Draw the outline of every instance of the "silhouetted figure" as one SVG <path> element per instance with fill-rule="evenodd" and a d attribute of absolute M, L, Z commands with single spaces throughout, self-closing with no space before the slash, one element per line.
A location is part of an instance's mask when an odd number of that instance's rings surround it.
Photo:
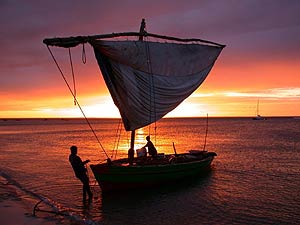
<path fill-rule="evenodd" d="M 144 36 L 146 26 L 145 19 L 142 19 L 142 21 L 140 27 L 140 32 L 139 41 L 143 41 L 143 34 Z"/>
<path fill-rule="evenodd" d="M 155 157 L 157 156 L 157 151 L 153 143 L 151 142 L 150 137 L 151 136 L 148 136 L 146 137 L 147 143 L 144 147 L 147 147 L 148 148 L 148 152 L 150 156 Z"/>
<path fill-rule="evenodd" d="M 134 155 L 134 149 L 130 148 L 128 151 L 128 157 L 129 165 L 133 165 Z"/>
<path fill-rule="evenodd" d="M 91 161 L 89 160 L 87 160 L 83 162 L 79 156 L 77 154 L 77 146 L 72 146 L 70 147 L 71 153 L 69 156 L 69 160 L 71 164 L 74 171 L 76 177 L 82 182 L 83 186 L 83 199 L 86 199 L 86 192 L 88 195 L 90 200 L 92 197 L 93 196 L 91 190 L 90 191 L 89 179 L 87 175 L 87 170 L 84 165 L 89 162 Z"/>

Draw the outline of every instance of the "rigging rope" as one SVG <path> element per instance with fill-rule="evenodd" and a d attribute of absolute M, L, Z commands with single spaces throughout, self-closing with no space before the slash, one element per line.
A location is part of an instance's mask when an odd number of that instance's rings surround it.
<path fill-rule="evenodd" d="M 156 104 L 155 97 L 154 84 L 153 73 L 151 59 L 149 43 L 149 39 L 150 38 L 146 37 L 145 45 L 146 49 L 147 63 L 148 67 L 148 71 L 149 71 L 151 76 L 150 77 L 150 112 L 149 114 L 150 120 L 151 122 L 152 112 L 152 104 L 154 107 L 154 116 L 155 124 L 154 129 L 155 145 L 156 143 L 156 128 L 157 130 L 156 121 Z M 151 125 L 149 125 L 149 136 L 151 132 Z"/>
<path fill-rule="evenodd" d="M 113 149 L 111 158 L 114 159 L 112 158 L 116 158 L 119 144 L 120 140 L 120 136 L 121 136 L 122 129 L 121 124 L 122 126 L 122 121 L 120 118 L 118 125 L 116 136 L 114 147 Z"/>
<path fill-rule="evenodd" d="M 48 50 L 57 67 L 60 72 L 61 75 L 71 94 L 74 98 L 74 102 L 75 101 L 77 105 L 84 117 L 87 123 L 95 137 L 98 143 L 108 159 L 109 157 L 100 141 L 92 126 L 89 121 L 84 112 L 78 101 L 71 88 L 62 71 L 60 67 L 51 50 L 47 44 L 47 46 Z"/>
<path fill-rule="evenodd" d="M 206 125 L 206 130 L 204 144 L 203 150 L 205 150 L 206 146 L 206 142 L 208 133 L 208 114 L 207 112 Z"/>
<path fill-rule="evenodd" d="M 85 46 L 83 42 L 82 47 L 83 45 L 82 52 L 82 60 L 83 64 L 86 64 L 87 61 L 86 58 Z"/>
<path fill-rule="evenodd" d="M 69 56 L 71 68 L 72 75 L 73 81 L 73 92 L 75 97 L 74 98 L 74 104 L 76 107 L 76 100 L 75 102 L 76 95 L 76 91 L 75 78 L 73 66 L 71 52 L 71 48 L 68 48 L 69 52 Z"/>

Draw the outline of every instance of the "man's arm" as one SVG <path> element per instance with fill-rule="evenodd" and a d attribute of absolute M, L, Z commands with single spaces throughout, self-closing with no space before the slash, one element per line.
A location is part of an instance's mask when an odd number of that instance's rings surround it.
<path fill-rule="evenodd" d="M 83 163 L 83 165 L 84 165 L 90 162 L 89 158 L 87 161 L 86 159 Z"/>

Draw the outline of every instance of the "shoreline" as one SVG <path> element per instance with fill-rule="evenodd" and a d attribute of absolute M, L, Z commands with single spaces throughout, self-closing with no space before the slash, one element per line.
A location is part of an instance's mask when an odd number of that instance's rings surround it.
<path fill-rule="evenodd" d="M 1 176 L 0 185 L 0 220 L 2 224 L 9 225 L 52 225 L 59 224 L 59 221 L 57 219 L 48 217 L 46 218 L 33 216 L 32 212 L 32 208 L 23 201 L 21 197 L 19 197 L 16 191 L 12 185 L 4 182 L 6 181 Z"/>
<path fill-rule="evenodd" d="M 13 183 L 16 181 L 9 181 L 0 170 L 0 218 L 1 224 L 10 225 L 80 225 L 88 223 L 89 224 L 97 224 L 92 221 L 86 219 L 82 219 L 81 217 L 71 213 L 63 215 L 56 213 L 55 209 L 51 209 L 51 205 L 44 204 L 40 209 L 35 211 L 35 216 L 33 211 L 35 206 L 40 202 L 39 199 L 36 198 L 27 193 L 28 191 L 21 189 Z"/>

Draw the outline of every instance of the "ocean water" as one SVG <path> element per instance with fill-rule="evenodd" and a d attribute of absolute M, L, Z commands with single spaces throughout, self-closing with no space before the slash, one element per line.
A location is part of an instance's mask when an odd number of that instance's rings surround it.
<path fill-rule="evenodd" d="M 0 120 L 0 169 L 2 177 L 1 181 L 6 180 L 9 185 L 29 207 L 33 207 L 41 196 L 48 199 L 61 211 L 70 216 L 52 216 L 60 224 L 131 224 L 159 225 L 164 224 L 274 224 L 300 224 L 300 120 L 292 118 L 269 118 L 264 121 L 255 121 L 250 118 L 209 118 L 208 123 L 208 134 L 206 142 L 206 150 L 213 151 L 218 154 L 212 164 L 212 169 L 205 176 L 196 178 L 192 181 L 154 188 L 107 195 L 102 195 L 101 190 L 96 183 L 90 170 L 89 174 L 94 198 L 90 203 L 82 201 L 81 183 L 76 179 L 68 160 L 70 145 L 78 145 L 78 155 L 84 160 L 89 158 L 93 164 L 106 160 L 106 154 L 117 158 L 126 157 L 129 146 L 130 133 L 118 128 L 122 126 L 119 119 L 94 119 L 90 121 L 101 144 L 101 147 L 84 120 L 66 119 L 43 119 Z M 188 119 L 164 119 L 156 124 L 138 131 L 136 135 L 136 148 L 145 145 L 145 138 L 149 133 L 159 152 L 173 153 L 173 141 L 178 153 L 193 149 L 203 149 L 206 129 L 206 119 L 200 118 Z M 37 216 L 46 217 L 45 213 L 37 212 Z"/>

